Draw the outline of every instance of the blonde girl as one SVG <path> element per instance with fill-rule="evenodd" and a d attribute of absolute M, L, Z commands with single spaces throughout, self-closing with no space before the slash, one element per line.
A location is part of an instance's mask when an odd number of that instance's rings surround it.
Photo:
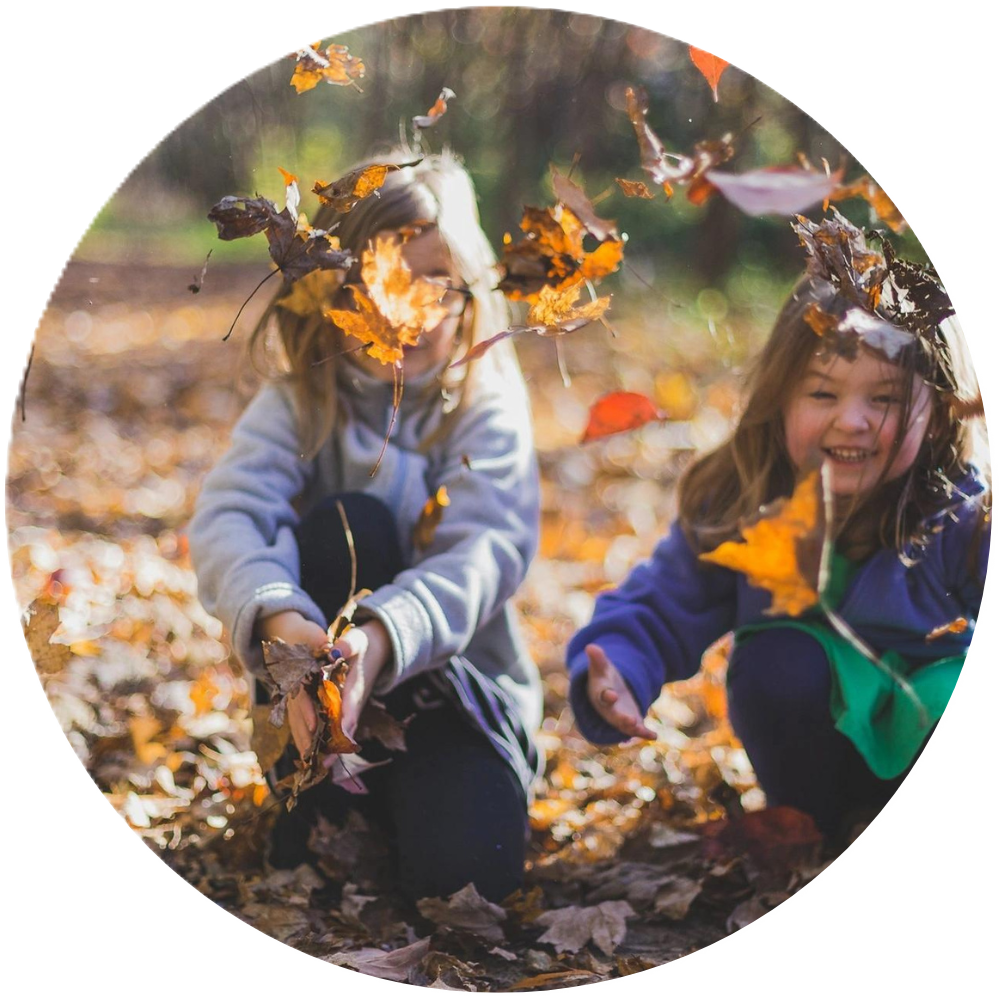
<path fill-rule="evenodd" d="M 480 227 L 472 181 L 455 158 L 443 153 L 389 174 L 381 190 L 342 215 L 323 209 L 315 226 L 332 229 L 357 261 L 346 282 L 360 284 L 360 257 L 379 239 L 397 239 L 412 276 L 440 283 L 447 316 L 404 353 L 402 407 L 393 422 L 393 369 L 368 356 L 359 340 L 346 337 L 318 308 L 303 317 L 282 305 L 283 289 L 255 336 L 255 345 L 276 354 L 267 338 L 275 329 L 284 370 L 258 393 L 234 428 L 230 449 L 206 478 L 190 528 L 191 547 L 204 605 L 224 622 L 243 665 L 260 676 L 264 638 L 323 647 L 328 624 L 349 595 L 351 554 L 335 502 L 345 509 L 356 555 L 357 587 L 373 591 L 360 601 L 354 628 L 337 643 L 349 666 L 343 693 L 343 727 L 352 736 L 365 703 L 373 697 L 406 726 L 405 752 L 364 745 L 364 757 L 384 764 L 363 773 L 364 797 L 327 781 L 303 793 L 297 807 L 277 820 L 271 862 L 288 867 L 308 858 L 308 837 L 317 814 L 338 822 L 354 807 L 387 830 L 393 841 L 399 887 L 410 898 L 448 895 L 472 881 L 484 896 L 499 900 L 520 885 L 526 827 L 526 792 L 538 763 L 530 735 L 541 719 L 539 676 L 520 638 L 510 601 L 535 553 L 538 532 L 539 490 L 525 387 L 512 351 L 492 351 L 469 370 L 448 367 L 459 352 L 504 328 L 509 318 L 495 287 L 494 256 Z M 288 712 L 294 744 L 303 755 L 312 741 L 317 707 L 305 692 L 290 701 Z M 422 547 L 413 540 L 422 507 L 444 484 L 451 499 L 431 540 Z M 341 290 L 328 305 L 349 309 L 351 297 Z M 277 769 L 287 773 L 294 761 L 287 757 Z M 397 163 L 415 158 L 401 150 Z"/>

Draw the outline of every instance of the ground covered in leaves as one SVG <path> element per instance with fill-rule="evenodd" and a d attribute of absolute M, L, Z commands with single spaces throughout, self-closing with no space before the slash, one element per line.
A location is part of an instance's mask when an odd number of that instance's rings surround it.
<path fill-rule="evenodd" d="M 572 986 L 637 972 L 703 947 L 761 915 L 814 876 L 830 858 L 809 821 L 791 810 L 766 809 L 746 757 L 724 720 L 724 646 L 710 651 L 701 677 L 665 692 L 652 711 L 657 740 L 599 752 L 579 737 L 565 702 L 564 643 L 589 616 L 595 594 L 649 552 L 673 514 L 675 481 L 690 451 L 723 434 L 736 402 L 735 369 L 767 317 L 734 317 L 723 335 L 711 336 L 677 302 L 613 316 L 617 339 L 598 325 L 576 334 L 565 345 L 572 386 L 563 386 L 551 345 L 536 338 L 519 348 L 535 409 L 544 498 L 541 550 L 517 599 L 530 645 L 545 679 L 546 717 L 539 738 L 548 762 L 530 813 L 532 836 L 525 889 L 496 907 L 468 888 L 447 900 L 424 900 L 413 910 L 393 895 L 384 842 L 358 818 L 343 828 L 317 827 L 312 838 L 317 865 L 276 872 L 263 859 L 275 808 L 250 745 L 248 689 L 218 624 L 199 605 L 183 531 L 202 477 L 226 446 L 228 431 L 257 381 L 241 350 L 254 310 L 227 343 L 221 342 L 237 307 L 260 277 L 256 268 L 218 268 L 197 296 L 187 291 L 192 275 L 172 269 L 71 263 L 39 332 L 25 399 L 25 420 L 15 424 L 7 489 L 12 569 L 21 607 L 37 607 L 26 626 L 42 682 L 70 742 L 112 805 L 165 862 L 229 912 L 258 929 L 323 960 L 397 981 L 473 992 Z M 600 393 L 621 388 L 648 393 L 670 418 L 637 431 L 580 447 L 588 406 Z"/>

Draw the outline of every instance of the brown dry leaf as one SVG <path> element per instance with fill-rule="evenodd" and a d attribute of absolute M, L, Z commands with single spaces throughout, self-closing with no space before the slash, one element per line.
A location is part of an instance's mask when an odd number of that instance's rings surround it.
<path fill-rule="evenodd" d="M 369 699 L 362 710 L 356 734 L 358 742 L 364 742 L 374 738 L 386 748 L 393 751 L 406 751 L 405 735 L 406 721 L 400 722 L 391 715 L 376 701 Z"/>
<path fill-rule="evenodd" d="M 304 644 L 289 644 L 280 639 L 262 642 L 263 664 L 266 676 L 277 695 L 281 699 L 277 707 L 282 707 L 282 711 L 272 715 L 273 725 L 278 726 L 282 725 L 284 700 L 298 691 L 301 686 L 321 670 L 326 657 L 323 653 L 317 654 L 315 650 Z"/>
<path fill-rule="evenodd" d="M 773 603 L 766 613 L 796 616 L 816 604 L 819 598 L 816 585 L 804 577 L 799 562 L 800 542 L 813 538 L 822 527 L 820 473 L 815 469 L 799 483 L 792 496 L 771 505 L 760 521 L 742 528 L 743 542 L 727 541 L 712 552 L 701 554 L 700 559 L 745 573 L 751 585 L 769 590 L 773 595 Z"/>
<path fill-rule="evenodd" d="M 550 988 L 554 986 L 570 986 L 587 984 L 601 980 L 602 976 L 592 972 L 576 969 L 571 969 L 566 971 L 548 972 L 520 980 L 509 987 L 508 991 L 527 991 L 539 988 Z"/>
<path fill-rule="evenodd" d="M 592 203 L 581 188 L 552 166 L 551 170 L 553 189 L 557 200 L 567 207 L 583 225 L 589 233 L 602 242 L 606 240 L 619 238 L 616 223 L 599 218 Z"/>
<path fill-rule="evenodd" d="M 626 197 L 636 197 L 644 199 L 653 199 L 654 195 L 643 181 L 634 181 L 623 178 L 614 178 Z"/>
<path fill-rule="evenodd" d="M 795 166 L 783 166 L 762 169 L 739 174 L 710 169 L 704 172 L 703 179 L 745 214 L 755 216 L 773 214 L 792 215 L 827 200 L 837 187 L 842 177 L 842 170 L 830 174 Z M 695 201 L 690 191 L 687 196 Z"/>
<path fill-rule="evenodd" d="M 52 642 L 52 636 L 60 625 L 59 609 L 57 604 L 36 600 L 28 608 L 22 621 L 23 629 L 29 652 L 39 673 L 50 675 L 60 672 L 72 660 L 72 651 L 66 644 Z"/>
<path fill-rule="evenodd" d="M 447 309 L 439 303 L 445 290 L 442 286 L 420 278 L 415 279 L 402 254 L 402 243 L 394 238 L 377 237 L 372 247 L 363 252 L 361 274 L 367 295 L 351 285 L 357 311 L 330 310 L 327 314 L 346 334 L 364 341 L 367 354 L 385 364 L 394 364 L 402 361 L 404 345 L 416 345 L 423 331 L 435 329 L 447 315 Z"/>
<path fill-rule="evenodd" d="M 365 67 L 362 59 L 350 56 L 347 46 L 332 44 L 323 51 L 319 42 L 298 51 L 295 55 L 297 63 L 290 82 L 299 94 L 312 89 L 324 81 L 332 85 L 350 85 L 360 92 L 361 88 L 357 85 L 356 80 L 364 77 Z"/>
<path fill-rule="evenodd" d="M 353 170 L 337 180 L 328 184 L 321 180 L 317 180 L 312 189 L 322 203 L 342 214 L 349 212 L 359 201 L 375 193 L 382 187 L 389 172 L 417 165 L 421 160 L 417 159 L 406 163 L 378 163 L 366 165 Z"/>
<path fill-rule="evenodd" d="M 690 45 L 689 54 L 693 63 L 707 81 L 712 91 L 714 101 L 719 102 L 718 85 L 721 77 L 730 64 L 728 62 L 708 52 Z"/>
<path fill-rule="evenodd" d="M 449 100 L 455 99 L 456 95 L 449 87 L 443 87 L 436 101 L 426 114 L 421 116 L 413 116 L 412 125 L 414 129 L 426 129 L 435 125 L 446 112 Z"/>
<path fill-rule="evenodd" d="M 587 907 L 571 906 L 542 914 L 535 922 L 548 928 L 537 942 L 551 944 L 559 952 L 576 953 L 590 941 L 609 956 L 624 939 L 627 932 L 626 919 L 637 914 L 628 902 L 618 900 L 603 902 L 595 906 Z"/>
<path fill-rule="evenodd" d="M 932 629 L 926 636 L 925 640 L 927 643 L 932 642 L 948 634 L 961 634 L 967 630 L 969 623 L 965 617 L 958 617 L 952 621 Z"/>
<path fill-rule="evenodd" d="M 656 913 L 675 921 L 683 920 L 687 915 L 692 904 L 702 890 L 703 882 L 683 877 L 675 877 L 660 888 L 656 895 L 654 905 Z"/>
<path fill-rule="evenodd" d="M 451 504 L 446 485 L 441 485 L 433 496 L 429 497 L 423 507 L 413 533 L 413 545 L 418 550 L 423 550 L 429 548 L 433 541 L 438 526 L 442 518 L 444 509 Z"/>
<path fill-rule="evenodd" d="M 275 726 L 270 722 L 271 707 L 267 705 L 255 705 L 252 712 L 251 750 L 256 754 L 261 771 L 265 773 L 273 767 L 282 756 L 290 738 L 290 727 L 285 717 L 280 727 Z"/>
<path fill-rule="evenodd" d="M 417 968 L 429 951 L 431 937 L 425 937 L 407 946 L 390 951 L 386 951 L 370 947 L 351 952 L 342 952 L 324 958 L 330 963 L 390 981 L 407 983 L 411 973 Z"/>
<path fill-rule="evenodd" d="M 471 933 L 493 944 L 498 944 L 506 940 L 502 925 L 507 915 L 503 908 L 481 897 L 473 884 L 469 883 L 445 901 L 439 898 L 427 898 L 417 901 L 417 908 L 422 915 L 436 924 Z"/>

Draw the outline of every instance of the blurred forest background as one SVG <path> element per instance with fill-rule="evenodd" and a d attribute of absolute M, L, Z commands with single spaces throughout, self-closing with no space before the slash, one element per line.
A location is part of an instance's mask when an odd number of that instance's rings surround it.
<path fill-rule="evenodd" d="M 798 152 L 857 177 L 864 169 L 800 109 L 732 66 L 721 79 L 717 104 L 683 43 L 621 23 L 562 11 L 486 8 L 420 15 L 337 36 L 367 67 L 359 89 L 324 85 L 300 95 L 289 84 L 295 59 L 285 57 L 229 89 L 171 134 L 136 168 L 96 220 L 69 265 L 40 326 L 21 419 L 14 422 L 7 489 L 13 575 L 21 605 L 45 608 L 29 625 L 45 690 L 75 750 L 112 805 L 183 876 L 246 922 L 316 956 L 402 981 L 463 989 L 548 988 L 626 975 L 696 949 L 756 918 L 803 884 L 828 861 L 812 831 L 786 814 L 752 825 L 764 804 L 745 756 L 724 720 L 723 650 L 710 655 L 703 677 L 665 693 L 653 710 L 657 742 L 598 753 L 576 734 L 565 702 L 564 645 L 588 617 L 596 591 L 617 581 L 651 549 L 674 515 L 674 484 L 691 454 L 723 437 L 738 409 L 741 365 L 760 344 L 804 260 L 786 217 L 749 218 L 719 196 L 696 208 L 678 191 L 671 201 L 624 198 L 614 178 L 640 179 L 639 155 L 623 97 L 627 85 L 643 85 L 649 93 L 649 122 L 671 151 L 690 152 L 697 141 L 734 133 L 733 171 L 793 163 Z M 628 237 L 623 268 L 602 282 L 617 339 L 597 324 L 564 339 L 571 386 L 563 386 L 550 342 L 534 338 L 517 346 L 531 390 L 543 479 L 542 549 L 517 599 L 527 635 L 545 679 L 547 772 L 531 811 L 532 853 L 527 890 L 498 917 L 468 916 L 466 901 L 413 916 L 386 894 L 367 830 L 325 831 L 316 844 L 320 867 L 273 873 L 262 864 L 261 845 L 274 809 L 249 742 L 248 691 L 219 626 L 199 605 L 183 532 L 202 478 L 226 446 L 229 430 L 258 381 L 242 350 L 267 293 L 251 301 L 228 343 L 221 340 L 245 298 L 269 269 L 264 236 L 222 244 L 205 214 L 223 195 L 261 195 L 283 205 L 281 167 L 300 177 L 305 213 L 316 210 L 312 181 L 340 176 L 357 160 L 392 146 L 446 85 L 458 95 L 424 141 L 429 150 L 449 144 L 463 158 L 477 186 L 484 229 L 499 254 L 505 232 L 516 233 L 524 205 L 551 205 L 550 164 L 571 176 Z M 578 443 L 591 402 L 616 388 L 652 395 L 669 419 L 583 447 Z M 539 915 L 573 908 L 587 914 L 582 938 L 541 937 Z M 926 259 L 913 235 L 892 238 L 904 256 Z M 839 206 L 858 225 L 872 221 L 865 202 Z M 213 253 L 201 288 L 196 287 L 208 250 Z"/>

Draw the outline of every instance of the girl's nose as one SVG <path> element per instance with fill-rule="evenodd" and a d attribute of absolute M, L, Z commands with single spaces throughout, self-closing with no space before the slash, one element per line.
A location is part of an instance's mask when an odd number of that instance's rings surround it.
<path fill-rule="evenodd" d="M 869 430 L 871 425 L 870 415 L 866 407 L 862 403 L 845 400 L 842 405 L 838 407 L 834 416 L 833 426 L 837 429 L 850 432 L 861 432 Z"/>

